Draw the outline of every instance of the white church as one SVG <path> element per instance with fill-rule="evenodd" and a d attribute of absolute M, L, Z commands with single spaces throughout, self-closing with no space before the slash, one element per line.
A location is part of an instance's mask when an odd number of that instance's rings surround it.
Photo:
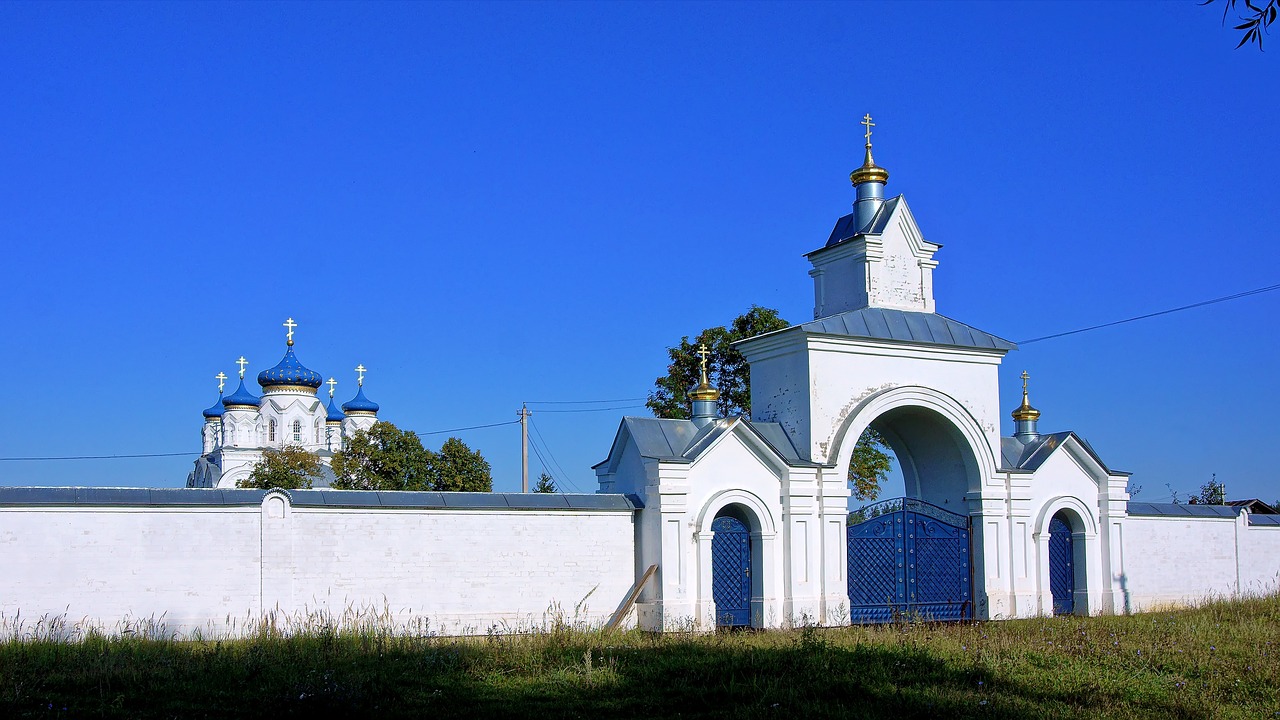
<path fill-rule="evenodd" d="M 869 116 L 865 160 L 851 175 L 855 201 L 823 245 L 807 254 L 814 293 L 814 320 L 740 342 L 750 366 L 752 418 L 717 418 L 717 392 L 705 378 L 692 390 L 691 420 L 625 417 L 597 472 L 599 492 L 585 495 L 231 489 L 261 448 L 302 439 L 331 452 L 331 422 L 342 425 L 338 438 L 376 417 L 377 405 L 347 403 L 341 421 L 315 397 L 321 377 L 301 366 L 290 347 L 280 365 L 259 375 L 261 399 L 240 388 L 205 415 L 204 474 L 192 473 L 200 489 L 0 488 L 0 572 L 8 581 L 0 617 L 62 615 L 111 629 L 132 618 L 162 618 L 166 632 L 235 635 L 252 629 L 230 618 L 302 620 L 318 612 L 346 618 L 366 611 L 408 627 L 458 635 L 545 627 L 572 607 L 571 620 L 589 625 L 611 622 L 655 631 L 880 622 L 900 618 L 989 620 L 1046 615 L 1127 613 L 1280 590 L 1280 516 L 1257 514 L 1246 507 L 1141 503 L 1129 500 L 1128 474 L 1111 469 L 1076 432 L 1042 432 L 1025 383 L 1018 408 L 999 407 L 998 368 L 1015 344 L 938 313 L 932 283 L 940 245 L 926 240 L 903 196 L 885 198 L 889 174 L 872 159 Z M 897 456 L 908 496 L 878 504 L 851 518 L 847 477 L 854 444 L 868 426 L 880 432 Z M 1014 434 L 1000 436 L 1005 411 L 1012 411 Z"/>
<path fill-rule="evenodd" d="M 326 472 L 316 483 L 316 487 L 327 487 L 332 479 L 330 464 L 333 453 L 341 449 L 345 440 L 375 424 L 380 406 L 366 397 L 363 386 L 365 370 L 363 363 L 357 366 L 357 394 L 339 408 L 334 399 L 335 378 L 329 379 L 329 400 L 327 406 L 317 398 L 317 391 L 325 382 L 320 374 L 303 366 L 295 355 L 293 334 L 297 325 L 290 317 L 284 324 L 287 330 L 285 355 L 275 366 L 258 374 L 257 379 L 263 396 L 256 396 L 246 388 L 244 381 L 248 361 L 242 356 L 236 361 L 239 366 L 239 385 L 231 395 L 223 396 L 226 374 L 219 372 L 219 400 L 203 411 L 202 434 L 203 450 L 186 482 L 188 488 L 235 488 L 241 480 L 247 479 L 266 449 L 280 449 L 288 446 L 301 447 L 317 454 Z"/>

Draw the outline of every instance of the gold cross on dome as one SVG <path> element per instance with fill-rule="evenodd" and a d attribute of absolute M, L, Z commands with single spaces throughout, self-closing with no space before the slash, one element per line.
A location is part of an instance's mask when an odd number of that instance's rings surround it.
<path fill-rule="evenodd" d="M 244 378 L 245 371 L 245 367 L 248 365 L 248 361 L 242 355 L 236 362 L 239 366 L 239 375 L 240 379 Z"/>
<path fill-rule="evenodd" d="M 363 380 L 363 376 L 367 371 L 365 367 L 360 363 L 355 369 L 358 374 L 358 386 L 362 386 Z"/>
<path fill-rule="evenodd" d="M 215 377 L 219 382 L 219 393 L 222 394 L 224 390 L 225 385 L 225 381 L 228 377 L 224 373 L 220 371 Z"/>
<path fill-rule="evenodd" d="M 1029 378 L 1029 374 L 1024 370 L 1020 376 L 1022 380 L 1024 395 L 1027 391 L 1027 382 Z"/>
<path fill-rule="evenodd" d="M 329 395 L 331 399 L 334 395 L 334 389 L 337 383 L 336 379 L 332 377 L 326 382 L 329 386 Z"/>
<path fill-rule="evenodd" d="M 871 142 L 870 140 L 872 133 L 871 128 L 875 126 L 869 113 L 864 115 L 862 123 L 866 129 L 865 135 L 867 146 L 870 146 Z"/>
<path fill-rule="evenodd" d="M 694 354 L 700 356 L 701 374 L 705 383 L 707 376 L 707 359 L 710 353 L 706 345 L 700 343 L 698 351 Z"/>
<path fill-rule="evenodd" d="M 297 325 L 290 316 L 283 325 L 283 326 L 287 328 L 287 344 L 291 346 L 293 343 L 293 339 L 294 329 Z"/>

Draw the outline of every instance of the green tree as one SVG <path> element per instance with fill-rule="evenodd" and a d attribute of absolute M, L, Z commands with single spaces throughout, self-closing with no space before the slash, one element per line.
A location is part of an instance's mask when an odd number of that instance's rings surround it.
<path fill-rule="evenodd" d="M 1248 43 L 1256 43 L 1260 52 L 1263 48 L 1263 33 L 1269 33 L 1269 28 L 1275 21 L 1280 13 L 1280 0 L 1231 0 L 1224 0 L 1223 7 L 1223 23 L 1225 24 L 1228 13 L 1233 10 L 1237 10 L 1239 5 L 1243 5 L 1249 10 L 1244 14 L 1237 15 L 1242 22 L 1232 29 L 1242 32 L 1242 36 L 1236 47 L 1238 49 Z M 1204 0 L 1201 5 L 1211 5 L 1216 0 Z"/>
<path fill-rule="evenodd" d="M 491 466 L 479 451 L 473 451 L 460 438 L 451 437 L 443 445 L 440 451 L 434 454 L 431 464 L 431 477 L 434 490 L 449 491 L 489 492 L 492 488 Z"/>
<path fill-rule="evenodd" d="M 718 410 L 723 417 L 750 414 L 749 367 L 741 352 L 731 347 L 732 342 L 788 327 L 789 323 L 781 318 L 776 310 L 753 305 L 748 311 L 734 319 L 729 328 L 721 326 L 704 329 L 691 343 L 687 335 L 681 338 L 680 345 L 667 349 L 670 361 L 666 375 L 655 379 L 655 388 L 649 395 L 646 405 L 658 418 L 688 419 L 691 414 L 691 402 L 688 397 L 688 390 L 697 385 L 700 379 L 700 358 L 696 353 L 700 344 L 708 347 L 708 373 L 710 380 L 720 391 Z"/>
<path fill-rule="evenodd" d="M 669 362 L 666 375 L 655 379 L 655 389 L 649 393 L 646 405 L 657 418 L 688 419 L 692 410 L 687 391 L 699 383 L 701 358 L 696 354 L 699 346 L 705 344 L 708 349 L 708 373 L 711 383 L 721 391 L 717 409 L 721 416 L 750 415 L 750 368 L 743 354 L 731 346 L 734 342 L 789 327 L 776 310 L 753 305 L 747 312 L 735 318 L 728 327 L 720 326 L 704 329 L 692 341 L 685 335 L 676 347 L 668 348 Z M 883 482 L 892 466 L 892 458 L 881 436 L 869 427 L 862 435 L 855 447 L 849 473 L 855 497 L 864 500 L 871 500 L 878 496 Z"/>
<path fill-rule="evenodd" d="M 552 477 L 547 472 L 542 472 L 532 492 L 537 493 L 554 493 L 559 492 Z"/>
<path fill-rule="evenodd" d="M 1216 472 L 1207 483 L 1201 486 L 1198 495 L 1192 497 L 1189 501 L 1192 504 L 1215 505 L 1224 505 L 1226 501 L 1225 488 L 1224 484 L 1216 480 Z"/>
<path fill-rule="evenodd" d="M 298 446 L 287 446 L 281 449 L 266 449 L 248 477 L 237 482 L 237 487 L 263 489 L 279 488 L 288 489 L 309 489 L 313 487 L 313 481 L 321 476 L 323 471 L 321 462 L 316 455 Z"/>
<path fill-rule="evenodd" d="M 337 489 L 370 490 L 433 490 L 433 475 L 434 453 L 424 447 L 415 432 L 401 430 L 392 423 L 379 421 L 368 430 L 357 431 L 347 442 L 344 448 L 334 454 L 331 464 L 336 478 L 332 486 Z"/>

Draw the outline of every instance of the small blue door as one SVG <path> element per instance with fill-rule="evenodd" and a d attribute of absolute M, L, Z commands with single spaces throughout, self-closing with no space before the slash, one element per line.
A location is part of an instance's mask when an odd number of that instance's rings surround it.
<path fill-rule="evenodd" d="M 1074 569 L 1073 539 L 1071 527 L 1059 513 L 1051 519 L 1049 526 L 1049 572 L 1050 588 L 1053 601 L 1053 615 L 1065 615 L 1074 613 L 1075 574 Z"/>
<path fill-rule="evenodd" d="M 751 543 L 750 533 L 744 524 L 733 516 L 716 517 L 712 524 L 714 535 L 712 541 L 712 571 L 713 599 L 716 609 L 716 623 L 718 627 L 750 626 L 750 607 L 751 579 L 750 575 Z"/>

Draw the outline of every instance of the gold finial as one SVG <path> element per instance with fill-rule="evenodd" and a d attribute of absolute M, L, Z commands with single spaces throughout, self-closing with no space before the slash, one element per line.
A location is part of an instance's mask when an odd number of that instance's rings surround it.
<path fill-rule="evenodd" d="M 334 397 L 334 392 L 337 382 L 335 378 L 331 377 L 327 382 L 329 386 L 329 397 L 332 398 Z"/>
<path fill-rule="evenodd" d="M 1023 386 L 1022 405 L 1013 411 L 1012 416 L 1015 421 L 1032 420 L 1037 420 L 1041 413 L 1029 404 L 1028 393 L 1028 384 L 1029 374 L 1024 370 L 1020 376 Z"/>
<path fill-rule="evenodd" d="M 705 344 L 700 344 L 699 349 L 694 353 L 700 357 L 700 382 L 690 393 L 690 398 L 695 401 L 708 400 L 715 401 L 719 399 L 720 395 L 719 391 L 710 385 L 708 375 L 708 358 L 710 352 Z"/>
<path fill-rule="evenodd" d="M 228 377 L 224 373 L 220 371 L 215 377 L 219 382 L 219 390 L 220 396 L 224 391 L 225 381 Z"/>
<path fill-rule="evenodd" d="M 239 376 L 241 380 L 244 378 L 245 371 L 245 367 L 248 365 L 248 361 L 242 355 L 236 362 L 239 366 Z"/>
<path fill-rule="evenodd" d="M 863 165 L 850 174 L 851 183 L 856 186 L 866 182 L 872 182 L 887 183 L 888 175 L 887 170 L 877 166 L 872 157 L 871 129 L 875 125 L 868 112 L 860 123 L 865 126 L 865 152 Z"/>
<path fill-rule="evenodd" d="M 293 339 L 294 329 L 297 325 L 290 316 L 284 324 L 282 325 L 287 328 L 287 345 L 290 346 L 294 345 Z"/>
<path fill-rule="evenodd" d="M 358 374 L 358 386 L 362 387 L 363 381 L 363 376 L 367 371 L 365 367 L 360 363 L 355 369 Z"/>

